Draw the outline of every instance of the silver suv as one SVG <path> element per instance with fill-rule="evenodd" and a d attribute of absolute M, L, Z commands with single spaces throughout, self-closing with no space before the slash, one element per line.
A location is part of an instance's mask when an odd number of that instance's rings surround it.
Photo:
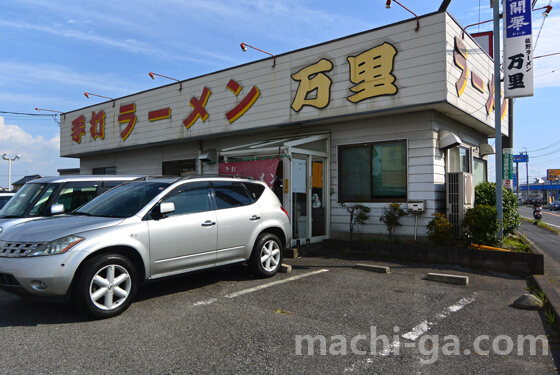
<path fill-rule="evenodd" d="M 290 243 L 292 233 L 288 215 L 273 192 L 263 182 L 245 179 L 201 176 L 192 178 L 169 179 L 153 178 L 123 184 L 101 195 L 70 214 L 36 220 L 12 227 L 5 231 L 0 242 L 0 288 L 6 291 L 47 301 L 72 301 L 79 310 L 95 318 L 105 318 L 118 315 L 128 308 L 135 296 L 138 286 L 146 282 L 173 275 L 235 263 L 248 261 L 252 272 L 259 277 L 270 277 L 276 274 L 281 266 L 284 246 Z"/>
<path fill-rule="evenodd" d="M 141 176 L 95 175 L 77 175 L 75 176 L 58 176 L 41 178 L 27 182 L 0 210 L 0 234 L 9 227 L 23 222 L 66 212 L 70 212 L 104 192 L 124 182 L 139 178 Z"/>

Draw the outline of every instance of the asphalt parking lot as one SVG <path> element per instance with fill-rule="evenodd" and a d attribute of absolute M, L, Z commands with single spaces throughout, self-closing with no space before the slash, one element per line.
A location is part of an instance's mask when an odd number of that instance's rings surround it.
<path fill-rule="evenodd" d="M 413 264 L 401 264 L 316 258 L 300 258 L 285 261 L 294 267 L 293 272 L 268 279 L 254 279 L 240 267 L 186 276 L 144 286 L 132 306 L 120 316 L 108 320 L 88 321 L 73 313 L 68 306 L 39 304 L 0 291 L 0 374 L 74 374 L 97 373 L 130 374 L 299 374 L 364 374 L 456 374 L 557 373 L 560 350 L 554 341 L 543 340 L 551 331 L 543 312 L 514 309 L 510 304 L 527 291 L 526 279 Z M 439 272 L 470 276 L 468 287 L 425 280 L 427 272 Z M 353 268 L 357 262 L 391 266 L 391 274 L 379 274 Z"/>

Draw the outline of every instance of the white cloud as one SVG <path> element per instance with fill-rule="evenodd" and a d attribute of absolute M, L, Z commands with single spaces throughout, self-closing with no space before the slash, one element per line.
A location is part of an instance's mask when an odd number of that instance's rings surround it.
<path fill-rule="evenodd" d="M 10 157 L 21 154 L 21 158 L 12 163 L 12 182 L 26 175 L 39 174 L 44 176 L 57 174 L 57 169 L 74 167 L 78 164 L 78 160 L 63 159 L 59 157 L 60 141 L 60 137 L 58 133 L 52 134 L 52 137 L 46 138 L 40 135 L 34 136 L 30 134 L 17 125 L 9 125 L 5 123 L 5 119 L 0 116 L 0 154 L 6 153 Z M 0 186 L 7 187 L 8 183 L 8 163 L 5 162 L 0 165 Z"/>
<path fill-rule="evenodd" d="M 34 136 L 26 132 L 17 125 L 6 125 L 4 118 L 0 116 L 0 144 L 5 148 L 9 147 L 8 151 L 4 151 L 2 152 L 14 153 L 11 151 L 22 148 L 30 148 L 34 149 L 38 147 L 47 149 L 51 151 L 59 151 L 60 140 L 59 139 L 59 134 L 55 134 L 51 139 L 46 139 L 42 136 Z"/>
<path fill-rule="evenodd" d="M 140 90 L 144 87 L 140 83 L 136 86 L 129 81 L 111 73 L 93 73 L 85 71 L 75 71 L 67 66 L 31 62 L 11 61 L 0 62 L 0 71 L 5 73 L 4 83 L 10 82 L 36 85 L 37 83 L 63 85 L 66 87 L 79 87 L 79 90 L 100 90 L 104 92 L 118 93 L 122 95 L 128 94 L 133 90 Z"/>
<path fill-rule="evenodd" d="M 92 32 L 85 32 L 78 30 L 67 28 L 65 28 L 61 25 L 48 26 L 46 25 L 37 25 L 25 22 L 0 21 L 0 26 L 7 28 L 12 28 L 30 30 L 35 32 L 46 33 L 62 37 L 74 39 L 81 41 L 86 41 L 98 44 L 106 45 L 131 52 L 148 54 L 154 52 L 144 43 L 133 39 L 121 40 L 99 35 Z"/>

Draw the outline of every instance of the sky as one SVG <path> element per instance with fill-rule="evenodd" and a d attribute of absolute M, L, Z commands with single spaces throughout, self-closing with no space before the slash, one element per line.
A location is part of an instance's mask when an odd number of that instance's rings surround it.
<path fill-rule="evenodd" d="M 79 159 L 59 158 L 60 129 L 54 112 L 34 110 L 38 108 L 66 112 L 85 107 L 106 100 L 101 98 L 85 98 L 84 91 L 115 98 L 171 83 L 163 78 L 150 79 L 147 73 L 152 72 L 183 80 L 265 58 L 260 52 L 250 49 L 243 54 L 239 45 L 242 41 L 276 55 L 411 18 L 411 14 L 393 2 L 392 9 L 385 9 L 385 0 L 142 0 L 84 1 L 70 2 L 66 0 L 3 0 L 0 16 L 0 155 L 6 153 L 8 158 L 21 157 L 12 162 L 11 183 L 27 175 L 38 174 L 44 176 L 57 175 L 57 169 L 79 167 Z M 527 151 L 529 155 L 529 181 L 545 176 L 547 169 L 560 169 L 560 130 L 556 105 L 560 104 L 560 55 L 535 59 L 535 88 L 533 97 L 516 99 L 514 106 L 514 154 Z M 536 57 L 560 52 L 560 0 L 537 0 L 535 8 L 553 5 L 551 15 L 545 19 L 538 10 L 533 13 L 533 40 Z M 452 0 L 448 10 L 462 26 L 493 19 L 489 0 Z M 442 0 L 399 0 L 419 16 L 439 9 Z M 9 162 L 0 159 L 0 187 L 8 187 Z M 470 33 L 492 30 L 492 22 L 469 28 Z M 489 180 L 496 180 L 493 159 L 489 163 Z M 525 165 L 520 165 L 520 181 L 526 181 Z"/>

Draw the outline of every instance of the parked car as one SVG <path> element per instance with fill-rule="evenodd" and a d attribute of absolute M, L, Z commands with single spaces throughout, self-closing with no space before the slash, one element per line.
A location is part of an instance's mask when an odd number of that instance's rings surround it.
<path fill-rule="evenodd" d="M 16 194 L 12 192 L 0 192 L 0 209 L 5 206 L 8 201 Z"/>
<path fill-rule="evenodd" d="M 281 267 L 284 247 L 290 243 L 292 234 L 288 215 L 275 195 L 264 182 L 245 179 L 200 176 L 175 179 L 149 178 L 144 181 L 133 181 L 119 186 L 94 199 L 70 214 L 28 222 L 6 230 L 0 241 L 0 288 L 9 292 L 46 301 L 71 301 L 81 311 L 95 318 L 105 318 L 117 315 L 128 309 L 140 284 L 169 276 L 247 261 L 253 273 L 260 277 L 272 277 Z"/>
<path fill-rule="evenodd" d="M 555 211 L 560 210 L 560 201 L 554 201 L 550 203 L 549 208 L 551 211 Z"/>
<path fill-rule="evenodd" d="M 67 176 L 49 177 L 32 180 L 26 183 L 0 211 L 0 238 L 3 231 L 9 227 L 23 222 L 66 212 L 70 212 L 104 192 L 124 182 L 139 178 L 141 176 L 98 175 L 92 176 L 81 175 L 77 176 Z"/>

